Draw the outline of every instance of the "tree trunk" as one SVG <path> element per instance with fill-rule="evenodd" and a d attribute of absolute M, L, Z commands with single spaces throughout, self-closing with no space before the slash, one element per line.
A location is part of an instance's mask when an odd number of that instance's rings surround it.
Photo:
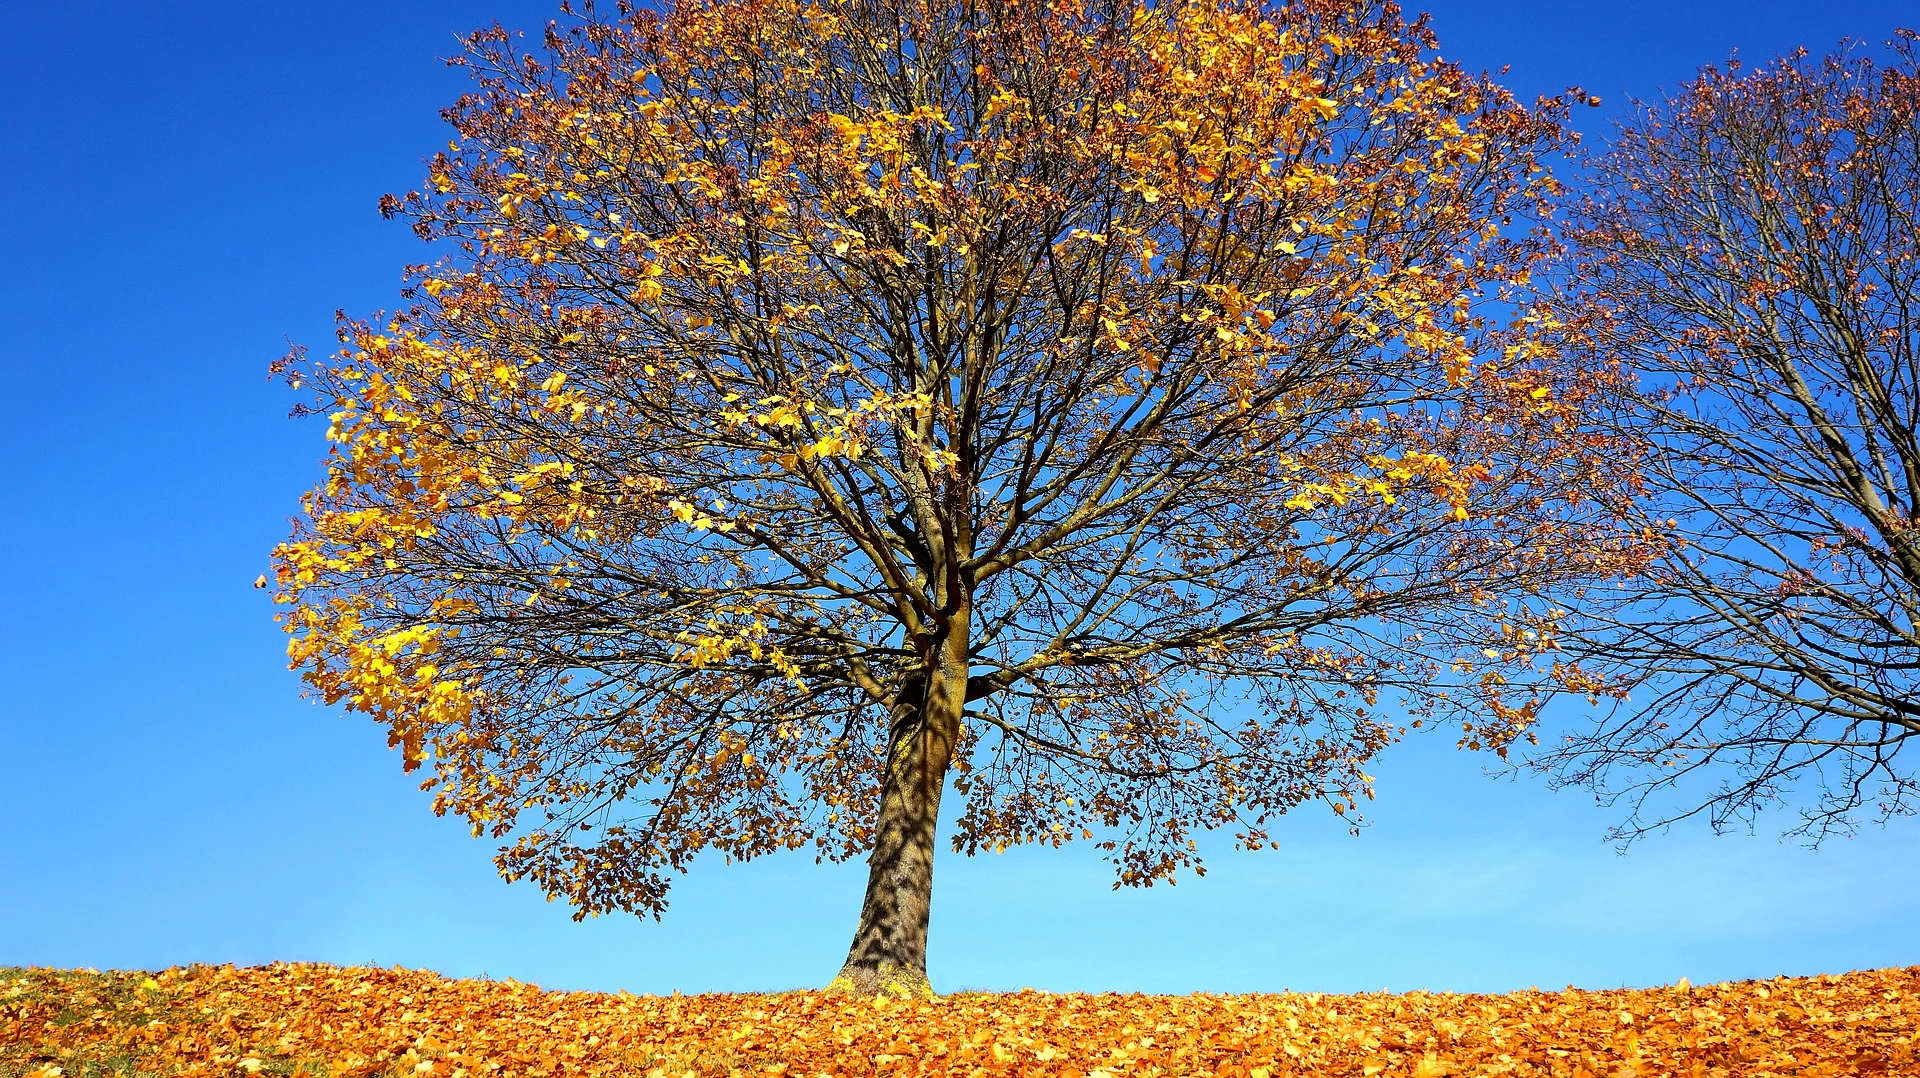
<path fill-rule="evenodd" d="M 858 925 L 844 966 L 825 990 L 830 993 L 930 998 L 934 995 L 925 969 L 937 814 L 965 702 L 966 670 L 961 663 L 957 679 L 950 668 L 928 673 L 923 692 L 907 694 L 896 707 L 891 723 L 887 773 L 882 790 L 868 885 Z"/>

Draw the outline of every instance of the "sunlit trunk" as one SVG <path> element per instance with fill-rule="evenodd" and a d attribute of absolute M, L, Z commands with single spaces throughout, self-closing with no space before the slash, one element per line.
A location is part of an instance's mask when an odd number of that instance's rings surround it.
<path fill-rule="evenodd" d="M 966 688 L 964 665 L 957 673 L 947 668 L 928 675 L 922 699 L 904 698 L 895 709 L 869 880 L 857 928 L 843 968 L 826 989 L 831 992 L 925 998 L 934 995 L 925 969 L 937 819 L 941 796 L 959 729 Z"/>

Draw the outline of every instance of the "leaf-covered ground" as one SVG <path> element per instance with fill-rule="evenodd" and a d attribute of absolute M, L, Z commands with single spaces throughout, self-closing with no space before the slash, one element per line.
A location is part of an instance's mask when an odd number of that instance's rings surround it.
<path fill-rule="evenodd" d="M 332 1074 L 493 1078 L 508 1075 L 750 1076 L 1232 1076 L 1238 1078 L 1488 1075 L 1615 1076 L 1919 1075 L 1920 967 L 1693 987 L 1471 995 L 1422 993 L 1147 996 L 1142 995 L 960 994 L 930 1002 L 827 997 L 814 993 L 664 997 L 546 991 L 510 981 L 449 980 L 431 972 L 283 964 L 260 968 L 188 967 L 154 973 L 0 969 L 0 1076 Z"/>

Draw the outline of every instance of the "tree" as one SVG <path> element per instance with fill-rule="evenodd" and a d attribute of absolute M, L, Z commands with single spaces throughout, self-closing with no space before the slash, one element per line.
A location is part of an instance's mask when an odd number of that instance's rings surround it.
<path fill-rule="evenodd" d="M 1627 837 L 1704 811 L 1717 831 L 1783 799 L 1803 779 L 1816 791 L 1796 829 L 1816 840 L 1877 802 L 1880 813 L 1910 812 L 1916 772 L 1901 748 L 1920 731 L 1920 539 L 1913 524 L 1920 511 L 1920 313 L 1920 59 L 1910 32 L 1893 43 L 1885 66 L 1852 48 L 1820 60 L 1800 52 L 1754 70 L 1709 67 L 1669 100 L 1642 109 L 1589 169 L 1590 196 L 1573 224 L 1574 259 L 1566 310 L 1596 350 L 1629 368 L 1618 420 L 1637 444 L 1647 489 L 1632 523 L 1659 537 L 1667 552 L 1644 575 L 1574 597 L 1564 640 L 1587 689 L 1637 694 L 1590 729 L 1576 732 L 1538 761 L 1563 781 L 1590 785 L 1633 806 L 1618 833 Z"/>
<path fill-rule="evenodd" d="M 316 692 L 383 721 L 410 769 L 431 762 L 435 806 L 506 842 L 496 863 L 588 913 L 662 910 L 667 876 L 708 847 L 742 859 L 810 844 L 826 859 L 868 854 L 872 874 L 839 990 L 923 993 L 936 818 L 948 780 L 965 800 L 952 845 L 966 852 L 1095 837 L 1131 886 L 1201 869 L 1191 832 L 1238 823 L 1242 846 L 1266 845 L 1269 816 L 1314 799 L 1350 816 L 1369 792 L 1363 763 L 1402 732 L 1377 698 L 1404 689 L 1419 707 L 1484 700 L 1507 737 L 1532 715 L 1501 704 L 1502 666 L 1522 668 L 1547 642 L 1498 599 L 1610 564 L 1589 495 L 1619 482 L 1603 440 L 1581 424 L 1589 380 L 1550 351 L 1540 317 L 1512 304 L 1548 243 L 1530 224 L 1554 186 L 1539 162 L 1560 141 L 1560 102 L 1532 110 L 1433 57 L 1430 33 L 1381 2 L 1221 3 L 713 0 L 550 28 L 544 59 L 519 55 L 497 29 L 469 42 L 477 88 L 447 113 L 459 140 L 431 162 L 429 189 L 384 203 L 450 256 L 412 271 L 411 304 L 384 325 L 344 320 L 340 358 L 284 366 L 332 415 L 327 477 L 276 562 L 292 659 Z"/>

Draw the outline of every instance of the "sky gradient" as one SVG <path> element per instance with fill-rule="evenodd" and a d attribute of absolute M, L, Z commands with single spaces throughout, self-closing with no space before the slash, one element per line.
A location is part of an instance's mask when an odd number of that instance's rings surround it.
<path fill-rule="evenodd" d="M 375 200 L 414 185 L 448 132 L 436 115 L 464 86 L 442 63 L 458 32 L 491 21 L 536 30 L 552 13 L 547 3 L 132 4 L 74 2 L 13 7 L 0 17 L 0 53 L 12 74 L 12 105 L 0 110 L 6 255 L 0 264 L 0 768 L 0 964 L 148 968 L 191 962 L 368 961 L 576 988 L 645 992 L 780 989 L 820 985 L 839 967 L 857 912 L 865 865 L 819 866 L 800 853 L 735 867 L 707 857 L 677 885 L 664 923 L 617 917 L 577 924 L 528 885 L 506 886 L 458 821 L 436 819 L 372 721 L 301 701 L 266 594 L 249 587 L 318 471 L 324 424 L 285 418 L 291 399 L 265 370 L 293 342 L 330 349 L 335 308 L 361 315 L 396 303 L 401 265 L 433 257 L 400 223 L 380 220 Z M 1394 747 L 1379 761 L 1374 826 L 1355 839 L 1324 809 L 1284 821 L 1281 850 L 1247 855 L 1214 840 L 1206 878 L 1143 892 L 1110 890 L 1111 873 L 1085 845 L 937 861 L 930 961 L 935 989 L 1033 987 L 1059 991 L 1496 990 L 1717 980 L 1920 964 L 1920 932 L 1908 900 L 1920 888 L 1919 825 L 1906 820 L 1810 851 L 1761 832 L 1719 837 L 1685 826 L 1617 855 L 1603 837 L 1617 813 L 1527 780 L 1491 780 L 1443 734 Z M 1575 118 L 1593 139 L 1631 96 L 1650 98 L 1735 49 L 1750 61 L 1851 36 L 1877 42 L 1920 15 L 1909 3 L 1699 0 L 1562 5 L 1431 0 L 1443 56 L 1497 71 L 1524 97 L 1577 85 L 1605 100 Z"/>

